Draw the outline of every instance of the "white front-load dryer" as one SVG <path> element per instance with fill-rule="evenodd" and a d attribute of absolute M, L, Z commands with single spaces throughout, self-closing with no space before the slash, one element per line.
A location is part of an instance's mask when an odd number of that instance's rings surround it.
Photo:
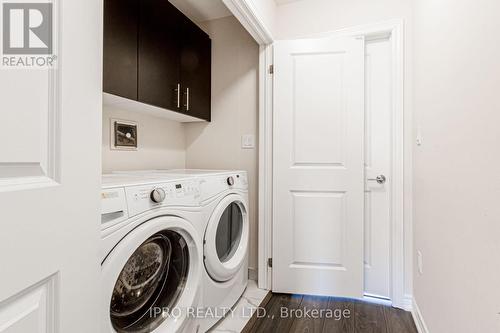
<path fill-rule="evenodd" d="M 230 310 L 242 295 L 248 283 L 249 216 L 248 199 L 248 194 L 246 190 L 246 175 L 240 172 L 236 174 L 207 178 L 205 184 L 205 190 L 210 187 L 220 188 L 215 191 L 216 195 L 209 198 L 207 204 L 204 208 L 208 219 L 203 242 L 204 267 L 203 276 L 203 304 L 208 313 L 200 322 L 200 328 L 202 332 L 208 330 L 226 315 L 230 314 Z M 235 181 L 230 187 L 227 183 L 228 177 L 234 177 Z"/>
<path fill-rule="evenodd" d="M 199 226 L 203 220 L 203 213 L 199 207 L 199 189 L 196 182 L 180 179 L 171 179 L 136 176 L 104 176 L 102 195 L 102 302 L 100 306 L 104 314 L 101 329 L 103 333 L 123 332 L 140 333 L 195 332 L 199 330 L 199 324 L 193 313 L 201 306 L 203 278 L 203 248 Z"/>

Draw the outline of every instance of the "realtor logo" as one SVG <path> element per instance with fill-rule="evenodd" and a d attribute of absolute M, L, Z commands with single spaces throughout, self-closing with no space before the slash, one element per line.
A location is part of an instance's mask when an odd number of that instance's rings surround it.
<path fill-rule="evenodd" d="M 0 0 L 2 3 L 2 34 L 2 48 L 1 69 L 40 69 L 55 68 L 57 56 L 52 52 L 57 48 L 54 39 L 54 4 L 46 1 L 29 3 L 15 0 Z"/>
<path fill-rule="evenodd" d="M 53 35 L 52 30 L 53 26 L 52 21 L 52 3 L 3 3 L 3 54 L 16 54 L 14 55 L 52 54 L 53 48 L 52 37 Z"/>

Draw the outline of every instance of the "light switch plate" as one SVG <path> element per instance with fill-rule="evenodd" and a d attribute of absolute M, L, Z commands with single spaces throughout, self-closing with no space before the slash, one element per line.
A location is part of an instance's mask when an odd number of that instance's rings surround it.
<path fill-rule="evenodd" d="M 246 149 L 254 149 L 255 147 L 255 136 L 251 134 L 246 134 L 248 135 L 242 135 L 241 140 L 241 148 Z"/>

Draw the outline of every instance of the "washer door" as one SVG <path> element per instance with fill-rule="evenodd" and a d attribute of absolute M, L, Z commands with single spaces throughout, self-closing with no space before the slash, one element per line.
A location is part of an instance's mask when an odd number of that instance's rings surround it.
<path fill-rule="evenodd" d="M 223 282 L 232 278 L 238 271 L 246 260 L 248 246 L 249 226 L 247 208 L 241 196 L 233 194 L 224 198 L 216 207 L 210 219 L 205 233 L 204 246 L 205 267 L 212 279 L 219 282 Z"/>
<path fill-rule="evenodd" d="M 198 281 L 194 281 L 190 274 L 199 276 L 193 260 L 198 261 L 198 267 L 201 265 L 195 244 L 193 234 L 185 229 L 187 222 L 181 219 L 169 217 L 161 217 L 146 222 L 134 230 L 120 242 L 103 264 L 103 273 L 106 285 L 107 311 L 112 328 L 117 332 L 151 332 L 168 320 L 170 316 L 165 312 L 173 313 L 174 308 L 185 308 L 193 305 L 194 294 L 192 292 L 195 288 Z M 164 323 L 169 326 L 176 325 L 174 320 L 169 320 L 173 323 Z"/>

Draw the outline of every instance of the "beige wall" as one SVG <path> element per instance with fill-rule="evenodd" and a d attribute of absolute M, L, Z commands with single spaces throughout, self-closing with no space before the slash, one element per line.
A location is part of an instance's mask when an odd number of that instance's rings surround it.
<path fill-rule="evenodd" d="M 500 174 L 498 166 L 500 162 L 500 98 L 500 46 L 498 34 L 500 30 L 500 2 L 496 0 L 417 0 L 415 5 L 415 110 L 417 123 L 422 135 L 423 144 L 415 149 L 415 218 L 414 222 L 415 248 L 423 253 L 423 275 L 414 267 L 414 295 L 430 332 L 468 333 L 473 332 L 489 333 L 500 332 Z"/>
<path fill-rule="evenodd" d="M 257 149 L 241 149 L 241 135 L 246 134 L 253 134 L 257 140 L 258 88 L 258 46 L 252 38 L 233 16 L 206 22 L 200 24 L 212 38 L 212 123 L 194 123 L 185 125 L 186 135 L 186 168 L 236 169 L 242 169 L 248 172 L 250 184 L 250 220 L 251 224 L 250 245 L 250 268 L 257 269 L 257 182 L 258 158 Z"/>
<path fill-rule="evenodd" d="M 110 107 L 103 107 L 103 123 L 102 164 L 104 173 L 119 170 L 150 169 L 155 168 L 183 168 L 185 165 L 185 138 L 183 126 L 182 124 L 165 119 L 118 109 Z M 110 149 L 110 118 L 112 118 L 134 121 L 138 123 L 138 151 L 123 151 Z"/>

